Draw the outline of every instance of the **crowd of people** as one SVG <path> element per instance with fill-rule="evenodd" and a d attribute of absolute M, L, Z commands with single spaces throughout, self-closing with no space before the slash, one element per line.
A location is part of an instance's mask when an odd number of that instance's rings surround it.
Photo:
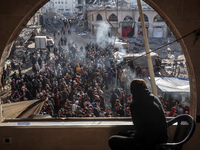
<path fill-rule="evenodd" d="M 187 96 L 184 102 L 182 101 L 180 100 L 182 99 L 177 100 L 179 99 L 175 99 L 171 97 L 170 96 L 169 100 L 165 100 L 161 97 L 159 98 L 161 102 L 161 104 L 162 104 L 165 111 L 165 116 L 168 117 L 174 117 L 181 114 L 189 114 L 190 106 L 189 99 Z"/>
<path fill-rule="evenodd" d="M 12 75 L 10 75 L 11 95 L 4 103 L 16 102 L 43 98 L 47 97 L 48 99 L 45 103 L 41 111 L 42 114 L 48 114 L 54 117 L 65 117 L 74 116 L 78 117 L 82 116 L 89 117 L 113 117 L 120 116 L 118 117 L 130 116 L 129 106 L 131 99 L 128 82 L 126 81 L 131 80 L 131 76 L 128 76 L 125 71 L 125 68 L 121 67 L 117 68 L 118 75 L 114 69 L 112 69 L 114 65 L 112 49 L 108 48 L 102 48 L 97 44 L 91 43 L 87 44 L 85 48 L 81 47 L 79 49 L 75 43 L 68 43 L 68 49 L 63 49 L 61 44 L 46 51 L 45 53 L 40 51 L 33 51 L 25 57 L 29 55 L 32 67 L 32 74 L 26 74 L 16 73 L 16 69 Z M 105 97 L 105 92 L 112 93 L 109 97 Z M 115 76 L 117 76 L 117 82 L 118 86 L 115 86 Z M 21 67 L 20 65 L 14 69 Z M 6 75 L 6 71 L 4 68 L 4 72 Z M 12 67 L 10 67 L 11 71 Z"/>
<path fill-rule="evenodd" d="M 3 86 L 10 77 L 11 94 L 4 103 L 8 103 L 31 100 L 44 98 L 47 97 L 47 100 L 43 106 L 40 114 L 48 114 L 54 117 L 127 117 L 131 116 L 130 111 L 130 104 L 132 100 L 130 92 L 129 84 L 135 77 L 142 78 L 144 77 L 141 66 L 138 64 L 136 68 L 134 67 L 133 63 L 118 67 L 115 69 L 115 63 L 113 57 L 113 47 L 109 44 L 104 48 L 96 43 L 88 43 L 85 47 L 81 46 L 79 47 L 76 42 L 70 43 L 67 39 L 63 27 L 60 32 L 54 35 L 58 40 L 59 36 L 58 45 L 56 45 L 52 48 L 48 47 L 47 50 L 34 51 L 24 54 L 23 59 L 23 64 L 27 63 L 27 59 L 28 57 L 32 67 L 32 74 L 21 74 L 22 68 L 21 63 L 16 67 L 12 61 L 10 66 L 4 68 L 1 82 Z M 161 63 L 158 57 L 156 59 L 156 71 L 159 71 Z M 14 73 L 10 75 L 11 69 Z M 15 72 L 17 68 L 18 73 Z"/>

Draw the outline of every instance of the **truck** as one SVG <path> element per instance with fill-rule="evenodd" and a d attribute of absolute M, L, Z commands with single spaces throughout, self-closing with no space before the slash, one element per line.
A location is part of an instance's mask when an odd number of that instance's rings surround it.
<path fill-rule="evenodd" d="M 35 48 L 38 49 L 46 49 L 47 45 L 47 40 L 46 36 L 35 36 Z"/>
<path fill-rule="evenodd" d="M 54 42 L 52 38 L 45 36 L 35 36 L 35 48 L 38 49 L 45 49 L 48 47 L 46 46 L 53 47 L 54 46 Z"/>

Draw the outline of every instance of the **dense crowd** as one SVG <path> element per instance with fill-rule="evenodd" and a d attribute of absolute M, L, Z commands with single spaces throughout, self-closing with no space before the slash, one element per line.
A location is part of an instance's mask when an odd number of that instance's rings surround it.
<path fill-rule="evenodd" d="M 132 100 L 130 93 L 129 86 L 130 81 L 133 79 L 133 73 L 128 72 L 128 69 L 130 70 L 135 71 L 136 76 L 141 77 L 141 66 L 138 64 L 135 70 L 131 67 L 125 66 L 128 68 L 123 67 L 117 67 L 117 77 L 116 76 L 116 70 L 114 69 L 113 52 L 111 48 L 102 48 L 97 44 L 91 43 L 86 45 L 84 49 L 81 46 L 80 48 L 74 43 L 68 43 L 68 49 L 62 49 L 62 43 L 61 43 L 52 49 L 49 48 L 46 53 L 34 51 L 29 54 L 33 72 L 30 76 L 29 74 L 21 75 L 21 64 L 18 64 L 18 75 L 15 71 L 11 76 L 11 96 L 3 103 L 8 103 L 28 100 L 39 99 L 47 97 L 48 99 L 45 103 L 41 111 L 42 114 L 48 114 L 54 117 L 121 117 L 130 116 L 130 104 Z M 176 116 L 177 114 L 189 112 L 189 108 L 184 108 L 172 101 L 169 106 L 168 102 L 160 98 L 165 110 L 167 116 Z M 2 81 L 6 80 L 11 70 L 16 68 L 11 61 L 11 66 L 3 69 Z M 105 97 L 105 92 L 110 93 L 109 97 Z M 115 85 L 115 77 L 117 80 L 117 88 Z"/>
<path fill-rule="evenodd" d="M 170 96 L 168 100 L 166 100 L 161 97 L 159 98 L 163 106 L 165 113 L 166 117 L 174 117 L 181 114 L 189 114 L 190 106 L 189 98 L 187 96 L 186 99 L 185 98 L 184 103 L 181 98 L 178 98 L 176 99 Z"/>
<path fill-rule="evenodd" d="M 22 60 L 23 64 L 27 63 L 27 58 L 30 58 L 30 62 L 32 67 L 32 74 L 27 74 L 21 75 L 22 67 L 19 62 L 17 68 L 12 60 L 11 65 L 4 68 L 1 82 L 3 86 L 7 83 L 4 83 L 11 78 L 10 82 L 11 88 L 11 94 L 4 103 L 8 103 L 31 100 L 44 98 L 47 97 L 47 100 L 42 107 L 41 114 L 48 114 L 54 117 L 125 117 L 130 116 L 130 104 L 132 100 L 129 87 L 130 82 L 134 77 L 143 78 L 142 69 L 139 63 L 135 68 L 132 62 L 124 66 L 118 67 L 116 71 L 113 56 L 113 47 L 108 44 L 103 49 L 98 43 L 89 43 L 84 47 L 80 47 L 75 43 L 67 42 L 65 28 L 62 28 L 59 32 L 54 34 L 54 38 L 60 38 L 59 43 L 52 48 L 47 47 L 47 50 L 33 51 L 29 53 L 25 53 Z M 172 108 L 178 110 L 177 105 L 168 107 L 167 101 L 161 100 L 166 112 L 166 116 L 175 116 L 176 111 L 174 111 L 172 115 L 170 113 Z M 156 57 L 155 62 L 155 72 L 159 72 L 161 65 L 160 57 Z M 14 72 L 11 76 L 10 74 L 11 70 L 15 72 L 18 68 L 18 73 Z M 184 113 L 190 111 L 184 109 Z M 67 48 L 63 48 L 64 44 Z"/>
<path fill-rule="evenodd" d="M 131 98 L 127 80 L 131 80 L 131 76 L 127 76 L 124 68 L 121 67 L 117 68 L 117 81 L 118 87 L 115 86 L 115 70 L 111 69 L 114 65 L 112 54 L 112 49 L 108 48 L 102 48 L 97 44 L 90 43 L 83 49 L 81 46 L 79 49 L 75 43 L 68 43 L 68 49 L 63 49 L 61 44 L 53 48 L 46 51 L 47 53 L 34 51 L 29 54 L 33 72 L 30 76 L 29 74 L 21 75 L 21 66 L 19 63 L 18 68 L 19 73 L 14 72 L 11 76 L 11 96 L 4 102 L 6 103 L 30 100 L 35 99 L 40 99 L 46 97 L 48 97 L 40 113 L 49 114 L 54 117 L 65 117 L 74 116 L 78 117 L 82 116 L 89 117 L 97 116 L 95 117 L 111 116 L 116 117 L 130 116 L 129 106 L 131 101 Z M 105 97 L 103 92 L 111 92 L 110 97 Z M 5 68 L 3 72 L 7 72 Z"/>

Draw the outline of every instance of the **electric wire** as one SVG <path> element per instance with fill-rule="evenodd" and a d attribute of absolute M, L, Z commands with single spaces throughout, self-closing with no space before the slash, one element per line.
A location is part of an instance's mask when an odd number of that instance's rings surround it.
<path fill-rule="evenodd" d="M 199 28 L 195 30 L 175 40 L 166 44 L 155 49 L 150 51 L 151 52 L 149 52 L 137 57 L 138 58 L 135 58 L 128 60 L 123 63 L 120 63 L 122 64 L 116 66 L 116 67 L 110 69 L 112 69 L 117 68 L 127 64 L 128 63 L 136 60 L 142 57 L 147 55 L 148 54 L 159 50 L 165 47 L 181 40 L 194 33 L 198 33 L 200 32 L 200 28 Z M 121 35 L 112 24 L 107 18 L 107 14 L 105 0 L 104 1 L 104 6 L 103 4 L 104 8 L 107 22 L 113 27 L 118 34 L 119 35 L 123 38 L 121 39 L 124 39 Z M 92 15 L 100 12 L 101 11 L 103 10 L 100 10 L 99 9 L 102 9 L 102 7 L 101 7 L 98 9 L 97 10 L 99 10 L 99 11 L 96 12 L 89 16 L 93 16 Z M 83 19 L 79 19 L 73 22 L 70 22 L 73 24 Z M 73 17 L 75 18 L 69 19 L 72 20 L 74 19 L 78 16 Z M 55 31 L 53 30 L 50 32 L 48 32 L 46 33 L 51 33 L 53 31 Z M 108 72 L 108 71 L 105 72 L 101 74 L 104 74 Z M 129 44 L 125 39 L 124 41 Z M 107 5 L 109 4 L 111 3 L 107 3 Z M 84 16 L 86 13 L 88 12 L 84 13 Z M 61 28 L 64 26 L 59 27 Z M 116 2 L 119 3 L 121 2 Z M 58 29 L 54 29 L 56 30 Z M 118 8 L 117 9 L 118 11 Z"/>
<path fill-rule="evenodd" d="M 199 33 L 200 32 L 200 28 L 199 28 L 195 30 L 177 39 L 164 45 L 157 48 L 153 50 L 152 50 L 149 52 L 135 58 L 128 60 L 124 62 L 119 65 L 116 66 L 116 68 L 123 66 L 130 62 L 134 61 L 142 57 L 146 56 L 146 54 L 150 54 L 151 53 L 159 50 L 165 47 L 181 40 L 189 36 L 194 33 Z M 108 71 L 104 72 L 100 74 L 102 75 L 106 73 L 108 73 Z M 110 68 L 113 69 L 115 68 Z"/>

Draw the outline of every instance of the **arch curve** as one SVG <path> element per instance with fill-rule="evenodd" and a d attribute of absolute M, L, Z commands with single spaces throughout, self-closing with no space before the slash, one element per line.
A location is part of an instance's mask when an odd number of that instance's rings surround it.
<path fill-rule="evenodd" d="M 123 20 L 123 21 L 128 22 L 133 22 L 133 18 L 130 16 L 126 16 Z"/>
<path fill-rule="evenodd" d="M 147 15 L 146 14 L 142 14 L 144 15 L 144 20 L 145 22 L 149 22 L 149 19 Z M 141 22 L 140 16 L 138 19 L 138 22 Z"/>
<path fill-rule="evenodd" d="M 185 34 L 185 30 L 182 30 L 179 25 L 181 24 L 179 23 L 176 22 L 177 17 L 174 21 L 173 16 L 174 15 L 169 8 L 167 9 L 166 9 L 169 4 L 167 4 L 167 2 L 162 3 L 155 0 L 143 0 L 156 11 L 160 17 L 162 17 L 164 21 L 168 26 L 168 27 L 172 32 L 177 40 L 178 39 L 189 33 L 187 31 Z M 191 60 L 189 50 L 187 49 L 191 49 L 186 45 L 185 40 L 186 39 L 181 39 L 180 41 L 179 39 L 179 44 L 180 44 L 186 60 L 187 68 L 187 69 L 189 73 L 190 89 L 193 89 L 191 90 L 190 91 L 190 99 L 192 99 L 192 101 L 190 103 L 191 112 L 189 113 L 193 116 L 196 117 L 197 111 L 198 106 L 195 104 L 198 104 L 197 97 L 197 80 L 195 76 L 194 65 Z M 178 5 L 174 5 L 173 7 L 175 11 L 177 6 Z M 194 30 L 197 28 L 193 29 Z M 190 31 L 191 33 L 191 28 Z M 181 7 L 180 5 L 179 7 Z"/>
<path fill-rule="evenodd" d="M 96 18 L 96 21 L 102 21 L 103 20 L 101 15 L 99 13 Z"/>
<path fill-rule="evenodd" d="M 2 58 L 2 54 L 7 48 L 12 46 L 12 42 L 16 39 L 18 35 L 24 26 L 39 8 L 50 0 L 19 0 L 17 4 L 15 0 L 11 0 L 9 1 L 2 1 L 1 3 L 3 7 L 0 13 L 0 16 L 2 21 L 0 35 L 1 33 L 0 42 L 1 42 L 0 47 L 1 51 L 0 52 L 0 58 Z M 167 1 L 149 0 L 144 0 L 147 4 L 151 6 L 163 19 L 166 23 L 177 39 L 181 37 L 198 28 L 200 23 L 198 22 L 200 10 L 196 9 L 193 9 L 200 5 L 198 0 L 194 0 L 191 4 L 194 8 L 191 7 L 189 8 L 186 7 L 189 2 L 185 1 L 179 0 L 175 2 L 168 3 Z M 194 36 L 188 37 L 190 38 L 180 40 L 179 42 L 181 46 L 185 56 L 188 69 L 190 76 L 191 95 L 192 102 L 200 106 L 200 103 L 197 103 L 197 99 L 200 97 L 200 93 L 197 92 L 198 89 L 200 89 L 200 80 L 195 76 L 198 76 L 200 72 L 197 65 L 200 61 L 199 59 L 195 57 L 198 53 L 198 40 L 196 45 L 193 46 L 194 40 Z M 180 10 L 183 10 L 183 7 L 193 12 L 189 14 L 182 12 L 182 15 L 180 15 Z M 195 116 L 198 106 L 192 106 L 192 115 Z M 114 19 L 109 18 L 110 21 L 116 21 L 116 15 L 112 14 Z M 190 19 L 193 21 L 188 24 L 188 19 Z M 1 59 L 0 70 L 3 63 Z M 200 108 L 198 112 L 200 115 Z M 184 4 L 184 6 L 179 4 Z M 1 74 L 1 69 L 0 71 Z"/>
<path fill-rule="evenodd" d="M 3 26 L 1 26 L 1 28 L 2 32 L 0 32 L 1 36 L 0 35 L 0 40 L 2 44 L 0 44 L 0 50 L 1 48 L 0 55 L 0 60 L 1 58 L 0 65 L 0 73 L 1 75 L 3 64 L 4 64 L 7 57 L 1 57 L 6 55 L 5 54 L 5 53 L 9 55 L 11 48 L 18 36 L 24 27 L 34 14 L 45 4 L 50 0 L 37 0 L 31 1 L 21 0 L 16 3 L 14 0 L 13 2 L 7 1 L 3 1 L 2 7 L 3 6 L 9 6 L 3 8 L 0 14 L 1 18 L 5 21 L 2 22 Z"/>
<path fill-rule="evenodd" d="M 111 14 L 109 17 L 109 21 L 117 21 L 117 16 L 115 14 Z"/>
<path fill-rule="evenodd" d="M 154 19 L 153 17 L 153 22 L 162 22 L 163 20 L 161 16 L 157 14 L 158 15 L 155 15 Z"/>

